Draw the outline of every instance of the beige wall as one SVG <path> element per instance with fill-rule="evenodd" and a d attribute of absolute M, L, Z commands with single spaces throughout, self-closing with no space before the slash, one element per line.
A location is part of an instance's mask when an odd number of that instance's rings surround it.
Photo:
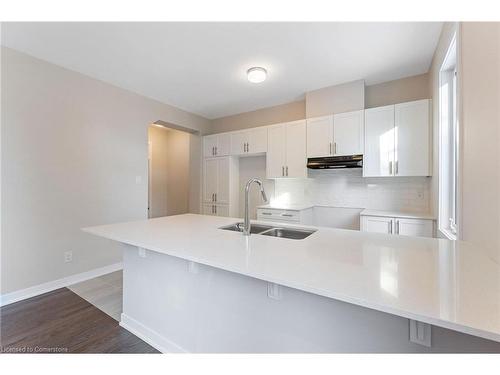
<path fill-rule="evenodd" d="M 1 293 L 10 292 L 121 261 L 121 254 L 116 244 L 84 233 L 79 229 L 86 226 L 146 218 L 147 211 L 147 126 L 158 119 L 203 132 L 209 129 L 211 122 L 203 118 L 15 51 L 2 46 L 1 67 L 2 110 L 1 117 L 1 186 L 2 192 Z M 200 159 L 192 160 L 191 174 L 200 179 Z M 63 263 L 63 252 L 73 250 L 73 263 Z"/>
<path fill-rule="evenodd" d="M 462 239 L 477 243 L 487 248 L 493 258 L 500 260 L 500 119 L 499 115 L 500 101 L 500 23 L 469 23 L 461 23 L 460 33 L 461 39 L 460 49 L 461 69 L 462 115 L 461 119 L 462 127 L 462 212 L 461 217 Z"/>
<path fill-rule="evenodd" d="M 212 120 L 212 133 L 218 133 L 249 128 L 283 122 L 305 119 L 305 101 L 298 101 L 280 105 L 261 109 L 254 111 L 239 114 Z"/>
<path fill-rule="evenodd" d="M 365 85 L 363 80 L 359 80 L 338 85 L 326 87 L 324 88 L 312 91 L 306 93 L 306 117 L 308 118 L 329 115 L 333 113 L 339 113 L 365 109 Z"/>
<path fill-rule="evenodd" d="M 417 100 L 423 99 L 427 99 L 431 97 L 430 89 L 429 74 L 425 73 L 420 75 L 408 77 L 365 87 L 365 104 L 366 108 L 370 108 Z"/>
<path fill-rule="evenodd" d="M 167 141 L 167 169 L 168 173 L 167 182 L 167 216 L 182 214 L 189 212 L 190 169 L 190 137 L 188 133 L 176 130 L 169 130 Z M 199 184 L 196 180 L 195 184 Z"/>
<path fill-rule="evenodd" d="M 168 171 L 168 129 L 162 127 L 150 126 L 148 129 L 148 140 L 150 149 L 149 186 L 149 217 L 153 218 L 158 217 L 167 216 L 167 193 Z"/>

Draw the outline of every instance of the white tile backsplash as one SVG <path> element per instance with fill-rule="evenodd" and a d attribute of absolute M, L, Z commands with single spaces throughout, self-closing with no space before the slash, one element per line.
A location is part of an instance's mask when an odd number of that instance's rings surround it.
<path fill-rule="evenodd" d="M 308 203 L 327 206 L 357 208 L 362 208 L 416 212 L 430 212 L 430 189 L 431 179 L 427 177 L 398 177 L 376 178 L 363 178 L 361 170 L 354 170 L 331 171 L 309 171 L 309 179 L 277 179 L 275 183 L 274 202 L 293 204 Z"/>

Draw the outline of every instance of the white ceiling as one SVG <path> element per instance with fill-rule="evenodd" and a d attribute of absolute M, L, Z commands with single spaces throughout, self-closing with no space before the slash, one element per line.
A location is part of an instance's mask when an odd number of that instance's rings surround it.
<path fill-rule="evenodd" d="M 50 62 L 211 119 L 302 99 L 306 91 L 359 79 L 365 79 L 368 85 L 427 72 L 441 31 L 442 23 L 336 23 L 2 23 L 2 44 Z M 264 66 L 269 72 L 268 80 L 258 85 L 246 81 L 246 70 L 253 66 Z"/>

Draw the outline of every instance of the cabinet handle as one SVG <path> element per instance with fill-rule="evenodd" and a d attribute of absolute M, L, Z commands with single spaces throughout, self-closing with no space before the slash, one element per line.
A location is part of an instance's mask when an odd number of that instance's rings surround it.
<path fill-rule="evenodd" d="M 213 145 L 212 150 L 212 155 L 213 157 L 215 152 L 215 148 Z"/>
<path fill-rule="evenodd" d="M 286 166 L 286 175 L 288 178 L 288 166 Z"/>
<path fill-rule="evenodd" d="M 215 195 L 215 202 L 217 202 L 217 193 L 213 194 Z"/>
<path fill-rule="evenodd" d="M 393 228 L 394 222 L 395 221 L 391 220 L 390 225 L 390 234 L 393 234 Z"/>
<path fill-rule="evenodd" d="M 212 203 L 214 200 L 214 193 L 212 193 Z"/>
<path fill-rule="evenodd" d="M 272 215 L 272 213 L 266 212 L 262 212 L 262 215 Z"/>
<path fill-rule="evenodd" d="M 389 175 L 393 175 L 393 162 L 391 161 L 389 161 Z"/>
<path fill-rule="evenodd" d="M 329 154 L 332 155 L 332 142 L 330 142 L 329 145 Z"/>
<path fill-rule="evenodd" d="M 399 174 L 398 173 L 398 162 L 396 159 L 395 164 L 395 169 L 394 167 L 395 171 L 395 175 Z"/>
<path fill-rule="evenodd" d="M 244 143 L 243 146 L 243 151 L 246 152 L 246 143 Z"/>
<path fill-rule="evenodd" d="M 213 215 L 214 211 L 214 207 L 212 204 L 211 208 L 211 212 Z"/>
<path fill-rule="evenodd" d="M 399 228 L 400 228 L 399 224 L 399 220 L 396 220 L 396 234 L 399 234 Z"/>
<path fill-rule="evenodd" d="M 282 177 L 284 177 L 285 176 L 284 167 L 283 165 L 282 167 Z"/>
<path fill-rule="evenodd" d="M 215 147 L 215 155 L 219 154 L 218 153 L 218 149 L 216 145 Z"/>
<path fill-rule="evenodd" d="M 281 216 L 286 217 L 291 217 L 294 215 L 290 214 L 281 214 Z"/>
<path fill-rule="evenodd" d="M 215 212 L 216 215 L 217 213 L 217 206 L 214 206 Z"/>
<path fill-rule="evenodd" d="M 249 144 L 247 141 L 247 152 L 249 152 Z"/>
<path fill-rule="evenodd" d="M 334 155 L 338 154 L 337 153 L 337 146 L 336 142 L 333 143 L 334 147 Z"/>

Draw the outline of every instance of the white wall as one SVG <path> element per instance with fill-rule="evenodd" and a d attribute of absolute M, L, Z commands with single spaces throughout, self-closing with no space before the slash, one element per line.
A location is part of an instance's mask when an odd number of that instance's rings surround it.
<path fill-rule="evenodd" d="M 462 159 L 462 191 L 461 236 L 463 240 L 476 243 L 487 250 L 494 259 L 500 260 L 500 103 L 500 23 L 465 22 L 460 25 L 460 62 L 462 117 L 461 115 Z"/>
<path fill-rule="evenodd" d="M 1 294 L 11 292 L 120 261 L 121 255 L 115 244 L 84 233 L 79 229 L 86 226 L 146 218 L 147 203 L 147 126 L 158 119 L 206 133 L 211 123 L 203 118 L 12 50 L 2 47 L 1 65 L 2 81 L 1 113 L 2 193 Z M 199 180 L 200 159 L 196 159 L 190 172 Z M 63 252 L 73 250 L 73 263 L 63 263 Z M 142 180 L 136 184 L 137 176 Z"/>

